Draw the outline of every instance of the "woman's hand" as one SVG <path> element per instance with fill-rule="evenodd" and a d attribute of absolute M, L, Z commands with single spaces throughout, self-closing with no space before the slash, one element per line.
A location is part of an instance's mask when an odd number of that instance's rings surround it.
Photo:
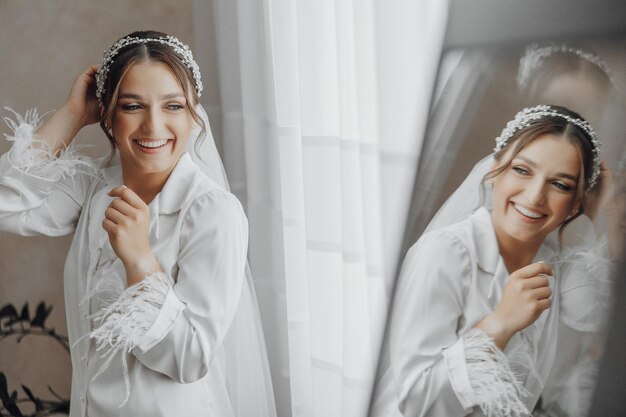
<path fill-rule="evenodd" d="M 81 128 L 87 125 L 99 122 L 100 118 L 100 110 L 98 101 L 95 94 L 96 90 L 96 80 L 95 76 L 98 66 L 92 65 L 75 79 L 63 108 L 67 113 L 73 116 Z"/>
<path fill-rule="evenodd" d="M 547 264 L 541 262 L 528 265 L 512 273 L 505 284 L 502 298 L 492 313 L 474 327 L 480 329 L 493 338 L 500 349 L 504 349 L 513 335 L 519 331 L 527 327 L 537 320 L 543 311 L 550 307 L 552 291 L 549 286 L 548 275 L 553 275 L 553 271 Z"/>
<path fill-rule="evenodd" d="M 120 186 L 111 190 L 107 195 L 116 197 L 105 211 L 105 218 L 102 224 L 104 229 L 108 234 L 111 245 L 114 251 L 121 260 L 126 270 L 128 287 L 133 285 L 152 273 L 163 271 L 152 253 L 149 243 L 149 236 L 150 212 L 148 207 L 140 197 L 130 189 L 124 186 Z"/>
<path fill-rule="evenodd" d="M 56 155 L 68 146 L 76 135 L 84 126 L 98 122 L 100 119 L 100 112 L 98 102 L 95 95 L 96 86 L 95 73 L 98 67 L 94 65 L 90 67 L 78 76 L 71 89 L 65 104 L 40 126 L 37 132 L 41 142 L 45 143 L 52 154 Z"/>

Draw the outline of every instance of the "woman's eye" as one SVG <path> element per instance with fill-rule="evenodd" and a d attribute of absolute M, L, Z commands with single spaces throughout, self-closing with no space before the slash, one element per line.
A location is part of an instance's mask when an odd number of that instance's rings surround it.
<path fill-rule="evenodd" d="M 137 110 L 141 108 L 141 106 L 137 104 L 125 104 L 121 106 L 122 109 L 126 111 L 130 111 Z"/>
<path fill-rule="evenodd" d="M 562 191 L 571 191 L 572 187 L 568 185 L 557 181 L 558 182 L 553 182 L 553 185 L 557 188 Z"/>
<path fill-rule="evenodd" d="M 168 110 L 180 110 L 184 109 L 184 106 L 181 104 L 168 104 L 167 107 Z"/>
<path fill-rule="evenodd" d="M 516 172 L 523 175 L 528 175 L 529 173 L 530 172 L 526 169 L 522 167 L 517 166 L 513 166 L 512 169 Z"/>

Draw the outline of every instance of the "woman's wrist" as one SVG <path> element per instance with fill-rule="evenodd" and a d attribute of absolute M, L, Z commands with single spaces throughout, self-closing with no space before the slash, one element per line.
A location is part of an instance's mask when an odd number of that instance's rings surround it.
<path fill-rule="evenodd" d="M 494 342 L 500 350 L 504 350 L 512 336 L 516 333 L 514 330 L 508 328 L 498 316 L 494 313 L 492 313 L 476 324 L 474 328 L 478 329 L 482 331 L 494 340 Z"/>
<path fill-rule="evenodd" d="M 77 132 L 81 129 L 89 124 L 86 117 L 75 111 L 66 103 L 54 114 L 59 114 L 66 120 L 69 127 Z"/>
<path fill-rule="evenodd" d="M 42 142 L 45 142 L 54 155 L 63 148 L 68 145 L 84 125 L 78 116 L 65 107 L 61 107 L 52 116 L 39 127 L 37 134 Z"/>
<path fill-rule="evenodd" d="M 163 272 L 162 268 L 154 256 L 151 254 L 146 256 L 123 262 L 127 278 L 127 286 L 131 286 L 140 282 L 146 277 L 154 273 Z"/>

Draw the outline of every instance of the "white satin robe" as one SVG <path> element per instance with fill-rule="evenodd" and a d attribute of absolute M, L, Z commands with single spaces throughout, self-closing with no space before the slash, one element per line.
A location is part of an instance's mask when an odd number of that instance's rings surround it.
<path fill-rule="evenodd" d="M 0 157 L 0 229 L 25 236 L 37 235 L 58 236 L 74 233 L 64 272 L 65 305 L 69 340 L 71 346 L 72 380 L 70 417 L 201 416 L 234 417 L 228 393 L 222 342 L 236 311 L 243 284 L 248 242 L 247 220 L 238 200 L 203 174 L 186 153 L 182 156 L 162 190 L 149 205 L 151 218 L 149 230 L 150 245 L 165 274 L 155 277 L 162 291 L 153 294 L 149 312 L 135 302 L 142 290 L 126 288 L 124 267 L 112 250 L 106 233 L 101 226 L 105 210 L 112 199 L 106 193 L 121 183 L 120 163 L 98 171 L 99 178 L 69 169 L 62 178 L 47 178 L 27 173 L 19 156 L 10 152 Z M 87 336 L 100 325 L 89 316 L 116 300 L 125 300 L 122 309 L 135 308 L 142 314 L 127 317 L 133 325 L 138 323 L 145 331 L 126 334 L 133 352 L 114 351 L 112 361 L 97 375 L 110 349 L 95 351 L 95 338 Z M 123 332 L 114 318 L 109 317 L 114 339 Z M 124 382 L 123 357 L 127 357 L 129 382 Z M 105 290 L 88 297 L 96 286 Z M 122 407 L 128 387 L 128 400 Z M 46 163 L 62 165 L 57 160 Z"/>
<path fill-rule="evenodd" d="M 465 221 L 423 235 L 409 251 L 404 261 L 395 296 L 390 327 L 389 353 L 390 365 L 379 382 L 371 416 L 441 417 L 484 416 L 482 405 L 491 406 L 494 415 L 515 415 L 511 411 L 504 413 L 507 398 L 500 396 L 503 392 L 516 393 L 509 381 L 492 379 L 489 370 L 509 368 L 530 395 L 517 397 L 526 409 L 532 411 L 541 395 L 555 360 L 559 321 L 581 331 L 590 331 L 598 327 L 602 318 L 602 295 L 608 284 L 606 275 L 591 277 L 585 262 L 558 262 L 557 252 L 546 244 L 542 245 L 534 260 L 551 263 L 556 277 L 550 277 L 550 285 L 553 291 L 552 304 L 532 325 L 514 335 L 505 350 L 506 359 L 494 360 L 493 356 L 471 360 L 488 347 L 485 334 L 473 329 L 474 325 L 492 312 L 501 298 L 504 285 L 509 275 L 500 254 L 490 215 L 486 208 L 480 208 Z M 472 341 L 466 340 L 469 331 L 473 332 Z M 597 261 L 597 257 L 589 255 L 589 262 Z M 587 256 L 579 253 L 578 259 Z"/>

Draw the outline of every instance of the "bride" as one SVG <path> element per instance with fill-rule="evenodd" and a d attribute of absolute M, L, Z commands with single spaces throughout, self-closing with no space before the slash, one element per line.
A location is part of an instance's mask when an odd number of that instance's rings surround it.
<path fill-rule="evenodd" d="M 577 114 L 563 107 L 540 105 L 519 112 L 497 138 L 494 153 L 481 161 L 433 219 L 426 232 L 408 252 L 402 267 L 390 320 L 389 345 L 389 365 L 379 382 L 371 416 L 447 417 L 462 416 L 529 416 L 537 404 L 556 356 L 557 330 L 559 321 L 579 331 L 594 331 L 602 321 L 608 294 L 603 245 L 598 245 L 598 254 L 560 247 L 560 236 L 564 226 L 583 214 L 593 220 L 599 217 L 611 189 L 610 176 L 598 158 L 600 143 L 591 126 Z"/>

